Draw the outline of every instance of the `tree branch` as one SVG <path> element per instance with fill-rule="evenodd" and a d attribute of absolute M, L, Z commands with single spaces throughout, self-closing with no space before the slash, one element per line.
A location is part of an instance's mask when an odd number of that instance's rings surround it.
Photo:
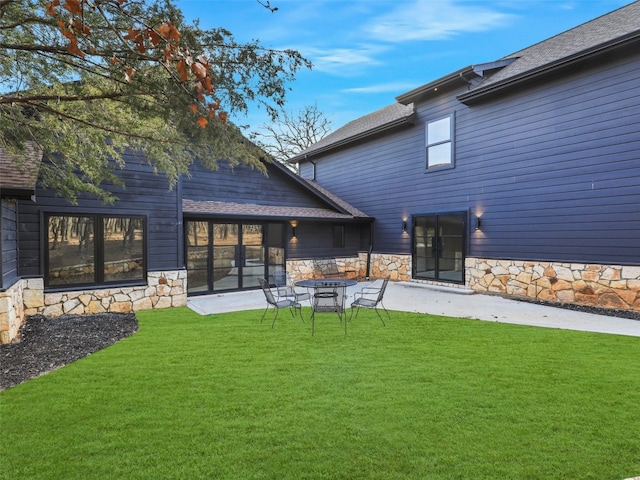
<path fill-rule="evenodd" d="M 121 92 L 112 92 L 98 95 L 49 95 L 9 96 L 0 96 L 0 104 L 19 103 L 26 103 L 50 101 L 62 101 L 66 102 L 100 100 L 112 100 L 126 96 Z"/>
<path fill-rule="evenodd" d="M 47 46 L 32 44 L 10 44 L 0 43 L 0 50 L 4 49 L 5 50 L 22 51 L 43 52 L 70 55 L 66 47 L 52 46 Z"/>
<path fill-rule="evenodd" d="M 46 104 L 31 102 L 25 102 L 29 105 L 37 109 L 47 111 L 51 113 L 67 119 L 95 129 L 114 134 L 136 139 L 155 142 L 158 143 L 167 143 L 167 140 L 162 137 L 156 137 L 145 135 L 140 135 L 125 131 L 123 131 L 97 124 L 55 109 Z"/>

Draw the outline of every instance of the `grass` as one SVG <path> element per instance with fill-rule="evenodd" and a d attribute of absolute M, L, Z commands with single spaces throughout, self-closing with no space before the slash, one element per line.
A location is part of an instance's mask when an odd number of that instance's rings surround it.
<path fill-rule="evenodd" d="M 124 341 L 59 370 L 0 393 L 0 478 L 7 479 L 579 479 L 622 479 L 640 474 L 640 338 L 546 329 L 396 312 L 384 328 L 373 312 L 364 310 L 350 325 L 347 337 L 334 314 L 318 314 L 315 336 L 311 337 L 309 320 L 305 325 L 282 311 L 272 331 L 269 319 L 259 324 L 260 310 L 202 317 L 184 308 L 139 313 L 140 331 Z"/>

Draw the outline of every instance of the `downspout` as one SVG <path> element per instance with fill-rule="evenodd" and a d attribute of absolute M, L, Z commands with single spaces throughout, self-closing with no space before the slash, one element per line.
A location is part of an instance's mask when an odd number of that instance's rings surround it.
<path fill-rule="evenodd" d="M 317 166 L 315 161 L 309 160 L 309 161 L 312 165 L 313 170 L 312 181 L 314 181 L 315 182 L 317 178 Z M 305 157 L 306 159 L 306 156 Z"/>
<path fill-rule="evenodd" d="M 2 244 L 2 238 L 4 237 L 3 226 L 3 220 L 2 222 L 3 214 L 3 203 L 0 195 L 0 255 L 3 251 Z M 4 277 L 3 268 L 3 263 L 1 257 L 0 258 L 0 292 L 4 291 L 3 290 L 3 275 Z M 15 229 L 18 230 L 18 228 Z"/>
<path fill-rule="evenodd" d="M 367 255 L 366 276 L 366 280 L 370 280 L 371 257 L 373 248 L 374 230 L 372 222 L 370 225 L 370 243 Z"/>
<path fill-rule="evenodd" d="M 182 181 L 182 174 L 178 178 L 175 190 L 176 194 L 176 202 L 177 222 L 176 226 L 177 232 L 176 242 L 178 251 L 177 252 L 178 267 L 186 270 L 185 249 L 185 236 L 182 203 L 183 188 Z"/>

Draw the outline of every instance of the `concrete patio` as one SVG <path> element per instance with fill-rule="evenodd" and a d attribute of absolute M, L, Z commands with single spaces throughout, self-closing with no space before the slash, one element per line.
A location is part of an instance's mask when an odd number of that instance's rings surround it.
<path fill-rule="evenodd" d="M 414 312 L 541 327 L 624 335 L 640 337 L 640 321 L 576 311 L 503 298 L 498 296 L 479 294 L 463 289 L 435 287 L 411 282 L 389 282 L 383 303 L 388 310 L 394 310 Z M 243 310 L 264 309 L 267 305 L 262 290 L 247 291 L 192 297 L 188 299 L 188 307 L 202 315 L 208 315 Z M 354 293 L 373 282 L 362 282 L 347 289 L 347 306 L 352 302 Z"/>

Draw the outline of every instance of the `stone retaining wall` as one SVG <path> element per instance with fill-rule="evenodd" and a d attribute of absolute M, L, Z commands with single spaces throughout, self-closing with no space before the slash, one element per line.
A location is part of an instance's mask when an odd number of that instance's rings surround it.
<path fill-rule="evenodd" d="M 411 255 L 381 254 L 372 253 L 370 261 L 370 278 L 384 278 L 389 275 L 393 281 L 410 280 L 411 268 Z M 324 277 L 326 272 L 322 267 L 318 269 L 318 262 L 324 261 L 316 259 L 289 259 L 286 264 L 287 271 L 293 281 Z M 333 259 L 323 259 L 332 261 L 337 269 L 337 275 L 362 279 L 366 278 L 367 258 L 367 252 L 360 252 L 357 257 L 340 257 Z"/>
<path fill-rule="evenodd" d="M 40 314 L 52 317 L 68 314 L 90 314 L 111 312 L 120 313 L 129 313 L 141 310 L 186 306 L 187 302 L 187 270 L 150 272 L 147 276 L 147 285 L 124 287 L 45 293 L 43 279 L 21 280 L 5 292 L 0 293 L 0 341 L 7 344 L 14 339 L 24 319 L 30 315 Z"/>
<path fill-rule="evenodd" d="M 579 304 L 604 308 L 632 310 L 640 311 L 640 266 L 623 266 L 571 263 L 540 262 L 507 260 L 494 260 L 475 258 L 466 258 L 466 277 L 468 286 L 475 291 L 501 294 L 551 302 Z"/>

